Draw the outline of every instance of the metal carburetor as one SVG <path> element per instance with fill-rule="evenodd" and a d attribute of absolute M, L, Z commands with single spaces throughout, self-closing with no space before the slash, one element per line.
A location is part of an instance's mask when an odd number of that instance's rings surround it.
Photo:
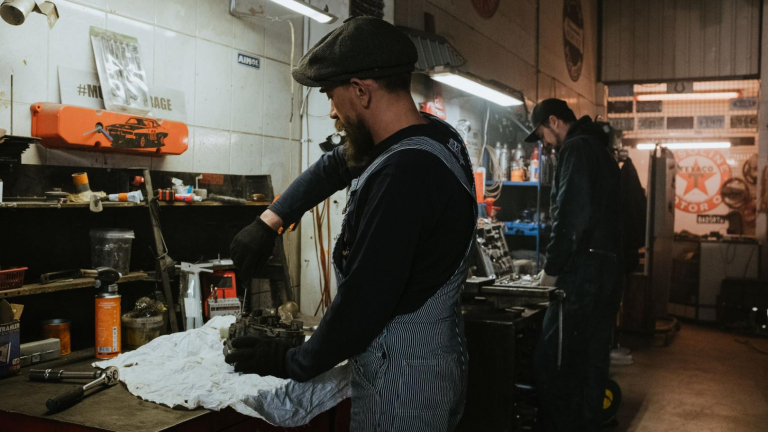
<path fill-rule="evenodd" d="M 291 347 L 297 347 L 304 343 L 305 339 L 302 321 L 293 319 L 292 315 L 281 310 L 279 316 L 277 310 L 270 308 L 265 309 L 255 309 L 249 314 L 245 314 L 241 316 L 230 326 L 228 336 L 224 343 L 224 347 L 223 351 L 225 356 L 235 350 L 231 343 L 235 339 L 242 336 L 255 336 L 266 340 L 280 338 L 289 343 Z"/>

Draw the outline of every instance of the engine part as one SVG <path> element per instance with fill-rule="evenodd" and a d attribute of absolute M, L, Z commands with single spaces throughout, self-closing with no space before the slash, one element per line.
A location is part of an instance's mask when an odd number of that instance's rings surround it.
<path fill-rule="evenodd" d="M 303 330 L 303 322 L 299 320 L 293 320 L 289 323 L 282 322 L 275 309 L 256 309 L 248 315 L 239 317 L 230 327 L 228 337 L 224 344 L 224 354 L 226 355 L 236 350 L 231 346 L 231 341 L 242 336 L 255 336 L 266 340 L 279 338 L 284 340 L 289 343 L 291 347 L 297 347 L 304 343 L 305 337 Z"/>

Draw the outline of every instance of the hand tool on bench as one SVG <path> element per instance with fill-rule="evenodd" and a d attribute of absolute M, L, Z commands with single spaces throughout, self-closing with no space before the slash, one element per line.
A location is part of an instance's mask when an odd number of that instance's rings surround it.
<path fill-rule="evenodd" d="M 57 412 L 76 403 L 87 391 L 100 386 L 113 386 L 119 382 L 119 372 L 116 367 L 110 366 L 102 371 L 92 372 L 70 372 L 62 370 L 42 369 L 31 369 L 28 376 L 30 380 L 39 381 L 46 381 L 57 382 L 68 379 L 95 379 L 82 387 L 78 387 L 68 392 L 49 399 L 46 403 L 48 410 L 52 412 Z"/>

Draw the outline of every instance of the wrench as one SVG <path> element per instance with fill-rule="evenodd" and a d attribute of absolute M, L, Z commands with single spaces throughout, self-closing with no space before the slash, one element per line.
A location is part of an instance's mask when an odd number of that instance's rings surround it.
<path fill-rule="evenodd" d="M 113 386 L 119 382 L 119 372 L 116 367 L 111 366 L 102 371 L 96 372 L 68 372 L 61 370 L 39 370 L 31 369 L 29 375 L 29 379 L 39 381 L 60 381 L 66 379 L 91 379 L 95 378 L 95 380 L 81 387 L 78 387 L 68 392 L 49 399 L 46 403 L 48 410 L 52 412 L 58 412 L 76 403 L 89 390 L 101 385 L 108 386 Z"/>

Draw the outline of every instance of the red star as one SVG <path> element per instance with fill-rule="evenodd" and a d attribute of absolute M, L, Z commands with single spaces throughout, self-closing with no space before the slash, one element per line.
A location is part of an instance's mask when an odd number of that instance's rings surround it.
<path fill-rule="evenodd" d="M 706 181 L 715 175 L 714 173 L 707 173 L 703 172 L 696 159 L 689 172 L 679 173 L 680 176 L 687 182 L 684 196 L 695 189 L 698 189 L 708 196 L 710 196 L 706 187 Z"/>

